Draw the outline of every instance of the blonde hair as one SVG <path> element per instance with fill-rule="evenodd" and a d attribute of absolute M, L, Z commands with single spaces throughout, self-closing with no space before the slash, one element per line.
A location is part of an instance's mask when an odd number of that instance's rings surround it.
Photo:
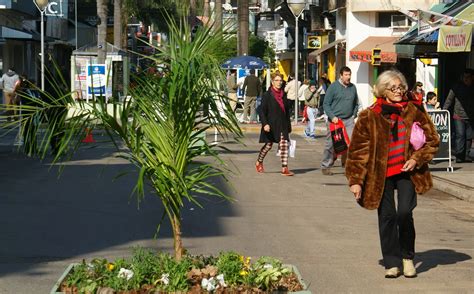
<path fill-rule="evenodd" d="M 271 80 L 273 81 L 277 76 L 283 79 L 283 75 L 278 72 L 279 73 L 274 72 L 276 73 L 271 74 Z"/>
<path fill-rule="evenodd" d="M 380 74 L 376 81 L 374 86 L 373 89 L 373 94 L 377 97 L 383 97 L 385 92 L 389 87 L 392 81 L 396 79 L 398 79 L 403 87 L 407 90 L 408 86 L 405 78 L 403 74 L 400 72 L 396 70 L 388 70 Z"/>

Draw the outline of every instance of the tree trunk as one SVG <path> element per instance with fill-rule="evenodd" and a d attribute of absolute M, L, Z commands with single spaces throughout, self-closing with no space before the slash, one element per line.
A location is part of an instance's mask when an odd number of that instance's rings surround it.
<path fill-rule="evenodd" d="M 210 9 L 209 0 L 204 0 L 203 11 L 203 16 L 206 17 L 210 17 Z"/>
<path fill-rule="evenodd" d="M 238 55 L 248 55 L 249 45 L 249 4 L 248 0 L 239 0 L 238 3 Z"/>
<path fill-rule="evenodd" d="M 107 49 L 106 45 L 107 27 L 107 4 L 106 0 L 97 0 L 97 14 L 99 18 L 100 22 L 98 26 L 98 63 L 100 64 L 105 63 Z"/>
<path fill-rule="evenodd" d="M 122 34 L 122 0 L 114 0 L 114 46 L 120 48 L 122 48 L 122 40 L 121 42 Z"/>
<path fill-rule="evenodd" d="M 175 259 L 179 261 L 180 260 L 182 259 L 183 255 L 183 248 L 181 236 L 181 225 L 179 217 L 175 215 L 173 215 L 171 222 L 173 230 L 174 241 Z"/>
<path fill-rule="evenodd" d="M 216 31 L 221 31 L 222 29 L 222 0 L 216 0 L 215 3 L 214 12 L 215 10 L 215 24 L 214 24 Z"/>
<path fill-rule="evenodd" d="M 191 27 L 194 27 L 192 26 L 196 25 L 196 0 L 192 0 L 190 1 L 189 12 L 189 18 L 190 18 L 189 22 Z"/>

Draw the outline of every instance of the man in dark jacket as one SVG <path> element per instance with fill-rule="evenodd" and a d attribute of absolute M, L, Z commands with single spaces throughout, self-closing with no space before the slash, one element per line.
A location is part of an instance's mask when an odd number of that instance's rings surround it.
<path fill-rule="evenodd" d="M 474 135 L 474 89 L 472 81 L 473 77 L 472 70 L 467 68 L 462 75 L 462 80 L 451 89 L 445 102 L 443 109 L 450 109 L 453 105 L 453 115 L 456 137 L 455 143 L 456 149 L 456 163 L 467 162 L 472 162 L 472 160 L 469 156 L 469 152 L 472 144 L 472 139 Z"/>
<path fill-rule="evenodd" d="M 259 97 L 261 90 L 261 83 L 259 79 L 255 74 L 255 70 L 251 69 L 250 74 L 245 77 L 244 83 L 242 88 L 245 94 L 244 106 L 243 113 L 243 123 L 248 122 L 248 115 L 250 111 L 250 119 L 252 122 L 256 122 L 256 100 L 258 95 Z"/>

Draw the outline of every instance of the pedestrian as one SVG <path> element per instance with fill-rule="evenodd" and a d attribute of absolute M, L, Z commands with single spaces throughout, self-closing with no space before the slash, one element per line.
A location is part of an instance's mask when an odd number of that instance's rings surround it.
<path fill-rule="evenodd" d="M 311 81 L 309 85 L 304 94 L 306 109 L 307 115 L 309 120 L 306 127 L 304 135 L 308 138 L 316 139 L 315 130 L 315 125 L 316 119 L 318 115 L 319 93 L 317 88 L 315 82 Z"/>
<path fill-rule="evenodd" d="M 323 120 L 325 116 L 324 112 L 324 108 L 323 105 L 326 92 L 330 84 L 329 80 L 322 76 L 319 79 L 319 84 L 318 82 L 319 87 L 318 89 L 319 95 L 319 99 L 318 112 L 319 118 L 318 116 L 317 120 Z"/>
<path fill-rule="evenodd" d="M 304 109 L 306 104 L 305 101 L 305 92 L 308 88 L 310 83 L 310 80 L 308 79 L 304 79 L 303 82 L 299 88 L 298 92 L 298 96 L 299 112 L 304 113 Z M 302 115 L 303 119 L 302 119 L 304 122 L 304 115 Z"/>
<path fill-rule="evenodd" d="M 414 86 L 411 92 L 416 99 L 420 101 L 424 101 L 424 96 L 423 83 L 422 83 L 418 81 L 414 84 Z"/>
<path fill-rule="evenodd" d="M 298 109 L 294 109 L 296 100 L 298 99 L 298 95 L 299 87 L 301 86 L 301 82 L 297 81 L 294 77 L 294 73 L 291 73 L 288 78 L 288 81 L 285 86 L 284 91 L 287 95 L 288 99 L 292 102 L 291 107 L 293 108 L 289 111 L 291 112 L 294 110 L 295 114 Z"/>
<path fill-rule="evenodd" d="M 331 168 L 333 166 L 335 159 L 335 154 L 334 152 L 330 129 L 330 122 L 337 123 L 340 119 L 344 124 L 349 137 L 351 136 L 354 125 L 354 118 L 356 117 L 358 109 L 358 98 L 356 86 L 350 82 L 351 76 L 351 69 L 345 66 L 340 69 L 340 76 L 339 80 L 331 84 L 327 90 L 324 102 L 324 109 L 328 119 L 326 123 L 327 128 L 326 139 L 321 166 L 322 175 L 333 175 Z"/>
<path fill-rule="evenodd" d="M 264 144 L 259 153 L 258 158 L 255 164 L 258 173 L 263 173 L 264 169 L 263 162 L 265 157 L 272 147 L 274 142 L 279 144 L 280 155 L 282 166 L 281 175 L 287 176 L 291 176 L 295 175 L 288 169 L 288 151 L 289 134 L 291 133 L 290 110 L 290 103 L 281 87 L 283 79 L 282 75 L 273 73 L 271 79 L 271 86 L 269 90 L 263 94 L 260 117 L 262 126 L 260 136 L 259 142 Z"/>
<path fill-rule="evenodd" d="M 348 157 L 345 170 L 351 191 L 360 205 L 367 209 L 378 209 L 379 234 L 382 252 L 386 278 L 395 278 L 399 276 L 401 267 L 405 277 L 416 277 L 416 271 L 413 261 L 415 254 L 415 231 L 412 213 L 417 204 L 417 193 L 422 194 L 428 191 L 432 186 L 432 180 L 427 163 L 435 156 L 439 143 L 439 136 L 430 118 L 424 110 L 420 100 L 410 100 L 406 94 L 407 84 L 403 74 L 394 70 L 389 70 L 384 72 L 378 77 L 373 90 L 377 98 L 374 104 L 360 113 L 354 129 L 348 153 Z M 419 123 L 426 137 L 424 146 L 415 151 L 410 144 L 411 127 L 415 122 Z M 395 206 L 394 193 L 397 189 L 397 207 Z"/>
<path fill-rule="evenodd" d="M 14 107 L 15 99 L 15 95 L 16 97 L 15 91 L 16 87 L 18 87 L 20 83 L 19 76 L 15 71 L 13 67 L 10 67 L 7 72 L 2 75 L 4 104 L 6 107 L 6 111 L 5 115 L 7 115 L 7 119 L 10 121 L 15 113 Z"/>
<path fill-rule="evenodd" d="M 463 74 L 460 82 L 457 83 L 449 92 L 443 108 L 445 110 L 449 110 L 453 105 L 453 118 L 456 137 L 455 142 L 456 142 L 455 146 L 456 160 L 457 163 L 468 162 L 472 162 L 472 159 L 469 154 L 471 148 L 474 131 L 474 87 L 472 81 L 473 77 L 471 69 L 466 69 Z"/>
<path fill-rule="evenodd" d="M 438 101 L 437 96 L 434 92 L 430 91 L 426 94 L 426 103 L 424 103 L 426 110 L 433 110 L 440 109 L 440 104 Z"/>
<path fill-rule="evenodd" d="M 237 106 L 237 91 L 238 85 L 237 87 L 236 71 L 235 69 L 231 69 L 226 81 L 227 85 L 229 104 L 230 106 L 232 111 L 236 111 L 235 110 Z"/>
<path fill-rule="evenodd" d="M 261 90 L 261 83 L 259 78 L 255 74 L 255 70 L 251 68 L 249 75 L 246 76 L 243 85 L 243 91 L 245 95 L 243 114 L 243 123 L 256 123 L 256 100 L 258 95 L 259 97 Z M 250 112 L 250 121 L 248 116 Z"/>
<path fill-rule="evenodd" d="M 23 144 L 23 149 L 26 155 L 30 157 L 38 153 L 38 145 L 36 136 L 40 125 L 40 115 L 37 113 L 31 112 L 31 110 L 21 119 L 22 125 L 22 133 L 24 145 Z M 22 105 L 26 110 L 30 109 L 34 107 L 41 107 L 40 99 L 40 94 L 37 89 L 34 82 L 28 80 L 25 74 L 20 75 L 20 83 L 16 90 L 17 97 L 18 103 Z"/>

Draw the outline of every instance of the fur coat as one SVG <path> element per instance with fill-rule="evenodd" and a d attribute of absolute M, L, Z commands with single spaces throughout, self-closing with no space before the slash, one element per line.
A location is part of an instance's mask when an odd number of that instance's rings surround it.
<path fill-rule="evenodd" d="M 350 185 L 359 184 L 362 188 L 362 196 L 358 203 L 363 207 L 369 209 L 377 209 L 380 203 L 383 194 L 386 174 L 390 139 L 390 121 L 375 111 L 373 106 L 360 113 L 352 135 L 346 165 L 346 176 Z M 438 149 L 439 141 L 439 136 L 430 118 L 425 111 L 411 102 L 409 102 L 405 108 L 400 114 L 405 124 L 407 131 L 406 137 L 410 138 L 411 132 L 411 128 L 414 122 L 419 122 L 426 136 L 426 144 L 420 149 L 416 151 L 412 148 L 408 139 L 406 140 L 404 154 L 405 160 L 414 159 L 417 163 L 415 169 L 409 173 L 412 181 L 418 194 L 422 194 L 428 191 L 432 186 L 432 180 L 427 163 L 432 160 Z"/>

